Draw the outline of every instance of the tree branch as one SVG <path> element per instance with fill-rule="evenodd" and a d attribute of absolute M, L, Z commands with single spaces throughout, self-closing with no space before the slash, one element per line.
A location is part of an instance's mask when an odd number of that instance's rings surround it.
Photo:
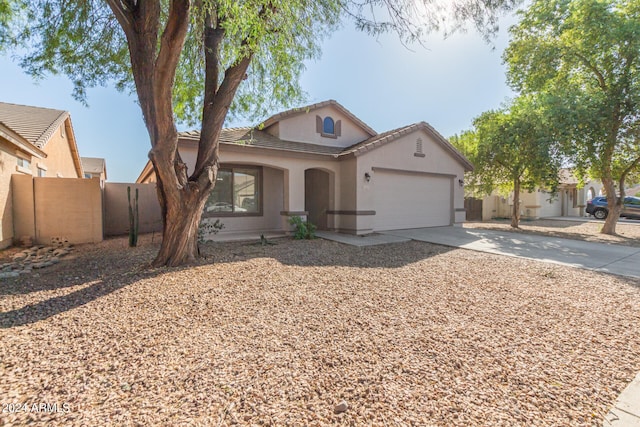
<path fill-rule="evenodd" d="M 175 128 L 172 105 L 172 93 L 176 71 L 179 60 L 184 44 L 188 29 L 189 19 L 190 4 L 189 0 L 173 0 L 171 4 L 166 26 L 161 37 L 160 48 L 154 67 L 154 95 L 156 99 L 169 100 L 169 102 L 161 102 L 156 105 L 158 116 L 165 120 L 166 125 Z"/>
<path fill-rule="evenodd" d="M 586 57 L 577 52 L 572 53 L 588 68 L 595 74 L 600 86 L 603 91 L 607 92 L 607 87 L 606 80 L 603 74 L 593 65 L 589 61 Z"/>
<path fill-rule="evenodd" d="M 105 0 L 107 4 L 111 9 L 114 15 L 121 26 L 128 38 L 134 26 L 132 13 L 133 7 L 130 1 L 122 0 Z"/>

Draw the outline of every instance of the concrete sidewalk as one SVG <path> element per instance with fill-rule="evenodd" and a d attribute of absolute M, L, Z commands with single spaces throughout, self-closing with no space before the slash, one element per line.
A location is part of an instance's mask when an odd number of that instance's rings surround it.
<path fill-rule="evenodd" d="M 640 248 L 631 247 L 602 243 L 591 242 L 520 233 L 478 229 L 469 229 L 461 227 L 436 227 L 428 228 L 388 231 L 380 234 L 455 247 L 508 256 L 526 258 L 614 274 L 627 277 L 640 278 Z"/>
<path fill-rule="evenodd" d="M 620 395 L 613 407 L 605 417 L 603 427 L 640 427 L 640 372 L 635 378 Z"/>

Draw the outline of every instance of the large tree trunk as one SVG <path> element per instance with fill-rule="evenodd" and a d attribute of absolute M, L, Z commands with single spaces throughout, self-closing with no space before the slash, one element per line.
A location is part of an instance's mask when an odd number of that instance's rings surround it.
<path fill-rule="evenodd" d="M 513 207 L 511 223 L 511 228 L 519 228 L 520 216 L 520 179 L 516 178 L 514 181 L 514 188 Z"/>
<path fill-rule="evenodd" d="M 157 266 L 177 266 L 194 262 L 198 255 L 198 230 L 204 206 L 213 187 L 218 167 L 207 167 L 198 177 L 187 178 L 187 169 L 178 152 L 164 151 L 161 143 L 150 151 L 150 157 L 156 173 L 158 197 L 161 207 L 163 222 L 163 238 L 160 250 L 152 265 Z"/>
<path fill-rule="evenodd" d="M 173 203 L 165 204 L 165 210 L 163 226 L 163 240 L 159 251 L 155 259 L 152 264 L 154 266 L 175 266 L 193 263 L 196 259 L 198 255 L 198 230 L 204 205 L 207 199 L 207 195 L 200 198 L 183 190 L 183 199 L 191 199 L 177 205 Z"/>
<path fill-rule="evenodd" d="M 622 198 L 617 197 L 613 179 L 609 178 L 602 178 L 603 184 L 606 193 L 608 209 L 608 215 L 601 230 L 601 234 L 616 235 L 616 227 L 622 208 Z"/>

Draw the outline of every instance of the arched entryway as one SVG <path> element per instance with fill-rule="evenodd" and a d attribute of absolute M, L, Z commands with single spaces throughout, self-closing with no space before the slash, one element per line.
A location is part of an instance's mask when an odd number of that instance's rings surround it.
<path fill-rule="evenodd" d="M 316 225 L 318 230 L 325 230 L 329 228 L 327 211 L 331 209 L 332 191 L 332 183 L 331 174 L 324 170 L 314 168 L 305 170 L 305 209 L 308 213 L 308 219 L 312 224 Z"/>

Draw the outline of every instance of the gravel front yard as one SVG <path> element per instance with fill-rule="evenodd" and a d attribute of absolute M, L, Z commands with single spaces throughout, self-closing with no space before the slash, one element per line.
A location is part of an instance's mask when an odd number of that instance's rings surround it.
<path fill-rule="evenodd" d="M 640 369 L 640 282 L 561 266 L 413 242 L 360 249 L 322 240 L 306 241 L 279 240 L 274 247 L 229 243 L 206 246 L 207 259 L 189 269 L 149 269 L 148 264 L 158 247 L 145 235 L 139 248 L 126 249 L 126 239 L 111 240 L 95 246 L 80 247 L 66 260 L 35 275 L 0 281 L 0 401 L 3 405 L 0 424 L 18 425 L 36 421 L 49 425 L 445 425 L 599 425 L 615 398 Z M 56 404 L 58 412 L 34 411 L 32 404 Z M 28 403 L 18 413 L 7 413 L 15 403 Z M 348 406 L 345 412 L 335 414 L 337 407 L 343 400 Z"/>

